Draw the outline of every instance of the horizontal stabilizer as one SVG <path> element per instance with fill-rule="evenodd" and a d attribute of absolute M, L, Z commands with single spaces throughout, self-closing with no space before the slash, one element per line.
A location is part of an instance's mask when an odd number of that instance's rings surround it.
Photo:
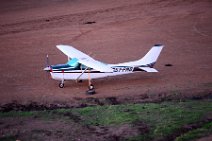
<path fill-rule="evenodd" d="M 147 72 L 158 72 L 156 69 L 148 67 L 138 67 L 141 69 Z"/>

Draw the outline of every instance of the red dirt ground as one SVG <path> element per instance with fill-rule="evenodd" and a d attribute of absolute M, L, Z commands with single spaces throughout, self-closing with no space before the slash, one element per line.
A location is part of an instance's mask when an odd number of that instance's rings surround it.
<path fill-rule="evenodd" d="M 212 87 L 212 27 L 212 2 L 209 0 L 203 0 L 199 1 L 195 0 L 149 0 L 145 1 L 141 0 L 109 0 L 105 1 L 93 0 L 74 0 L 70 1 L 60 0 L 43 0 L 38 2 L 33 0 L 23 1 L 14 0 L 12 1 L 2 0 L 0 7 L 0 72 L 0 104 L 4 104 L 15 100 L 21 103 L 27 103 L 31 101 L 35 101 L 41 103 L 66 102 L 70 103 L 77 98 L 86 98 L 85 92 L 87 88 L 87 82 L 77 84 L 73 81 L 65 82 L 65 89 L 58 88 L 58 82 L 51 79 L 43 70 L 45 63 L 45 57 L 48 52 L 52 64 L 67 62 L 67 57 L 54 47 L 58 44 L 66 44 L 71 45 L 84 52 L 91 55 L 96 59 L 109 63 L 116 63 L 139 59 L 156 43 L 163 43 L 165 47 L 156 66 L 160 73 L 139 73 L 130 75 L 106 78 L 92 81 L 96 88 L 97 94 L 91 97 L 101 98 L 114 96 L 117 97 L 135 97 L 144 94 L 152 96 L 159 93 L 178 94 L 180 93 L 186 95 L 211 93 Z M 174 65 L 171 67 L 165 67 L 168 63 Z M 94 21 L 97 23 L 89 24 L 84 23 Z"/>

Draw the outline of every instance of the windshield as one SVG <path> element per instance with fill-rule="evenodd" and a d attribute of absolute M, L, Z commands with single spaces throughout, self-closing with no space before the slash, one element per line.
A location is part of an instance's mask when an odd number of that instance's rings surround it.
<path fill-rule="evenodd" d="M 79 63 L 78 64 L 78 59 L 76 58 L 74 58 L 70 60 L 65 64 L 67 64 L 71 66 L 76 67 Z"/>

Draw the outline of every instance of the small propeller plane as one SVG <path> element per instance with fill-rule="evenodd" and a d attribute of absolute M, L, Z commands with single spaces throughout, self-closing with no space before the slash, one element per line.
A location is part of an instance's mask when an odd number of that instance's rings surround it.
<path fill-rule="evenodd" d="M 60 88 L 64 88 L 64 82 L 68 80 L 75 80 L 78 82 L 84 80 L 88 80 L 89 84 L 89 89 L 93 89 L 94 87 L 91 82 L 92 79 L 102 78 L 110 76 L 122 75 L 127 74 L 138 72 L 158 72 L 157 70 L 153 68 L 164 46 L 160 44 L 155 44 L 150 50 L 144 57 L 138 60 L 134 61 L 127 62 L 115 64 L 107 64 L 96 60 L 71 46 L 67 45 L 57 45 L 56 47 L 66 55 L 69 57 L 68 62 L 64 64 L 50 65 L 48 63 L 49 62 L 47 54 L 47 62 L 48 65 L 44 68 L 44 71 L 50 72 L 52 79 L 58 80 L 60 81 L 59 86 Z"/>

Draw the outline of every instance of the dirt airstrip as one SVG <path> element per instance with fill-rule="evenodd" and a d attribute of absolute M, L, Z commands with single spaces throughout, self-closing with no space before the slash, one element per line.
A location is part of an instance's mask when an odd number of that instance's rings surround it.
<path fill-rule="evenodd" d="M 212 0 L 159 0 L 94 0 L 44 0 L 40 1 L 30 0 L 1 0 L 0 5 L 0 97 L 0 111 L 21 110 L 42 110 L 55 108 L 82 107 L 93 105 L 102 105 L 124 103 L 130 102 L 134 103 L 146 101 L 160 101 L 181 98 L 188 98 L 199 99 L 203 97 L 207 97 L 211 98 L 212 86 L 212 8 Z M 68 58 L 56 48 L 56 44 L 66 44 L 71 45 L 97 59 L 107 63 L 117 63 L 139 59 L 144 56 L 151 47 L 156 43 L 160 43 L 165 45 L 160 57 L 155 67 L 160 73 L 139 73 L 130 75 L 111 77 L 103 79 L 93 80 L 97 94 L 90 96 L 85 94 L 88 84 L 86 80 L 81 83 L 70 81 L 65 82 L 65 88 L 61 90 L 58 86 L 58 82 L 50 78 L 49 74 L 43 71 L 46 64 L 46 54 L 49 54 L 51 64 L 65 63 Z M 132 133 L 143 133 L 147 131 L 146 125 L 141 123 L 132 129 L 126 125 L 109 129 L 100 128 L 92 129 L 85 127 L 80 127 L 75 123 L 70 125 L 60 122 L 45 123 L 42 121 L 31 119 L 24 120 L 13 118 L 1 119 L 1 135 L 9 133 L 19 135 L 19 129 L 23 131 L 20 135 L 25 136 L 28 140 L 28 131 L 32 126 L 38 135 L 42 132 L 45 137 L 50 136 L 55 140 L 69 140 L 65 138 L 71 136 L 78 138 L 74 133 L 82 130 L 82 139 L 86 140 L 88 136 L 94 140 L 103 140 L 109 137 L 105 134 L 113 135 L 115 131 L 122 136 L 127 132 Z M 97 136 L 90 136 L 94 129 Z M 47 132 L 50 129 L 59 128 L 53 132 Z M 212 136 L 201 139 L 202 140 L 210 140 Z M 111 140 L 116 140 L 116 136 L 112 136 Z M 9 127 L 5 127 L 3 123 L 7 123 Z M 65 137 L 61 130 L 68 135 Z"/>
<path fill-rule="evenodd" d="M 212 46 L 211 48 L 212 40 L 212 2 L 209 0 L 195 1 L 197 0 L 175 0 L 171 1 L 167 0 L 136 0 L 132 1 L 128 0 L 109 0 L 105 1 L 91 0 L 73 0 L 69 1 L 61 0 L 50 0 L 36 1 L 32 0 L 24 1 L 10 1 L 2 0 L 0 7 L 0 72 L 0 103 L 5 104 L 15 101 L 23 104 L 32 102 L 45 103 L 73 103 L 78 99 L 90 97 L 84 94 L 87 88 L 87 81 L 78 84 L 73 81 L 66 81 L 64 89 L 59 89 L 57 81 L 53 80 L 42 70 L 45 66 L 45 57 L 48 52 L 51 64 L 63 63 L 67 61 L 67 57 L 54 46 L 58 44 L 66 44 L 71 45 L 97 59 L 107 63 L 117 63 L 139 59 L 156 43 L 163 43 L 165 47 L 155 67 L 160 73 L 139 73 L 130 75 L 106 78 L 92 81 L 96 88 L 97 94 L 91 97 L 98 98 L 103 98 L 110 97 L 136 99 L 147 95 L 151 98 L 157 98 L 157 95 L 181 95 L 185 97 L 189 97 L 201 95 L 210 95 L 212 87 Z M 166 64 L 172 64 L 172 66 L 166 66 Z"/>

